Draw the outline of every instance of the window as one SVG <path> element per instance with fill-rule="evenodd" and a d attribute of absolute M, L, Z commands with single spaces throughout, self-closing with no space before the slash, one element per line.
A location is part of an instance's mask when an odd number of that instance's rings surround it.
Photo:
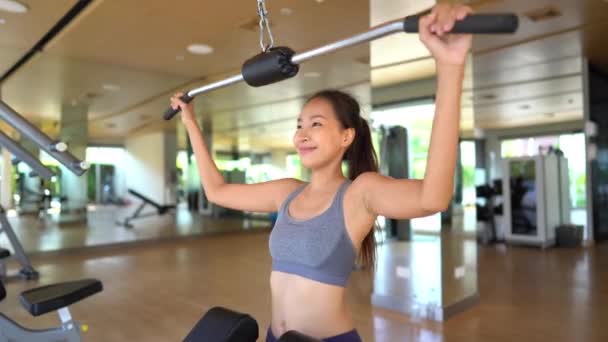
<path fill-rule="evenodd" d="M 585 138 L 583 133 L 575 133 L 573 134 L 568 134 L 549 136 L 533 137 L 514 139 L 506 139 L 501 142 L 501 157 L 506 158 L 538 155 L 539 150 L 545 150 L 551 146 L 558 148 L 563 151 L 565 157 L 568 161 L 571 204 L 573 208 L 586 208 L 586 157 L 585 153 L 580 151 L 585 151 Z"/>

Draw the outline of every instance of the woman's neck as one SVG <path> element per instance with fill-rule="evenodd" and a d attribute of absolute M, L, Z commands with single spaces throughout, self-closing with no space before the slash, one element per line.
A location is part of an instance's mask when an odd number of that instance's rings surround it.
<path fill-rule="evenodd" d="M 311 180 L 309 184 L 310 190 L 315 192 L 318 191 L 322 191 L 322 192 L 330 190 L 334 188 L 334 186 L 338 186 L 344 182 L 345 178 L 342 171 L 341 162 L 336 165 L 328 165 L 325 167 L 318 169 L 312 170 Z"/>

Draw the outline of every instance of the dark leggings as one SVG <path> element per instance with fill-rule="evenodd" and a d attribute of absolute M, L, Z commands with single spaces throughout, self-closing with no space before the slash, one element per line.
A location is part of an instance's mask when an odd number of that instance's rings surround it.
<path fill-rule="evenodd" d="M 362 342 L 361 338 L 356 330 L 353 330 L 342 334 L 327 338 L 323 339 L 324 342 Z M 277 338 L 273 334 L 269 327 L 267 334 L 266 342 L 278 342 Z"/>

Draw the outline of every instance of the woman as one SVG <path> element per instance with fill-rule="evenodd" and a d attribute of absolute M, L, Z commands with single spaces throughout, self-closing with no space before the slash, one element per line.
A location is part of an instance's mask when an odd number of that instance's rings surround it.
<path fill-rule="evenodd" d="M 278 212 L 278 218 L 270 237 L 272 268 L 270 279 L 272 298 L 272 319 L 266 341 L 274 341 L 286 331 L 295 330 L 310 336 L 332 342 L 350 342 L 361 341 L 348 312 L 345 297 L 347 281 L 358 256 L 363 264 L 373 268 L 375 260 L 374 222 L 378 215 L 399 219 L 427 216 L 444 210 L 451 200 L 457 152 L 460 112 L 460 101 L 466 56 L 471 45 L 471 35 L 448 35 L 456 20 L 462 20 L 471 10 L 467 7 L 442 4 L 420 19 L 420 38 L 436 61 L 438 79 L 437 84 L 436 109 L 425 177 L 421 180 L 395 179 L 377 174 L 377 164 L 368 124 L 361 116 L 358 102 L 343 92 L 329 90 L 317 93 L 307 101 L 299 116 L 293 142 L 300 156 L 302 165 L 311 170 L 311 181 L 307 183 L 294 179 L 283 179 L 256 184 L 226 184 L 208 152 L 191 107 L 179 100 L 181 92 L 172 97 L 172 107 L 181 109 L 182 120 L 187 129 L 195 154 L 204 190 L 210 201 L 222 206 L 240 210 L 262 212 Z M 344 160 L 348 163 L 348 177 L 344 176 L 341 166 Z"/>

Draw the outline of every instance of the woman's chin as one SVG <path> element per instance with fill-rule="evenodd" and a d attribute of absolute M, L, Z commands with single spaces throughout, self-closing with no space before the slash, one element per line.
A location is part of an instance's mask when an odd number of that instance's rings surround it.
<path fill-rule="evenodd" d="M 303 168 L 310 169 L 314 168 L 316 164 L 311 162 L 307 162 L 303 160 L 301 160 L 301 164 Z"/>
<path fill-rule="evenodd" d="M 310 156 L 302 156 L 301 154 L 300 159 L 300 160 L 302 167 L 309 169 L 313 169 L 317 167 L 318 167 L 319 163 L 320 165 L 319 161 L 318 161 L 313 158 L 308 157 Z"/>

